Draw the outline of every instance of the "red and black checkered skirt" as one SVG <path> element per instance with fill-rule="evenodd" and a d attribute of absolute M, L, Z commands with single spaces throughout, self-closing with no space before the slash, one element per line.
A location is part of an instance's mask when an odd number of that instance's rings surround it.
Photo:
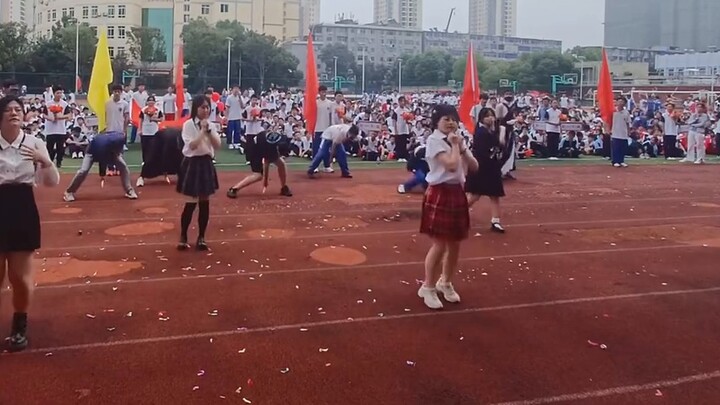
<path fill-rule="evenodd" d="M 420 229 L 420 232 L 435 238 L 446 240 L 455 241 L 466 239 L 469 235 L 470 223 L 469 208 L 466 195 L 461 184 L 450 184 L 445 183 L 429 186 L 424 196 Z"/>

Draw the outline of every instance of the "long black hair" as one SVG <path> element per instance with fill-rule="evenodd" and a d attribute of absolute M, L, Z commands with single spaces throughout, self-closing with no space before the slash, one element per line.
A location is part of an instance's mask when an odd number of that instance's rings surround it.
<path fill-rule="evenodd" d="M 207 96 L 203 95 L 197 95 L 192 98 L 190 116 L 191 119 L 196 119 L 199 108 L 204 104 L 207 103 L 208 107 L 212 106 L 211 105 L 211 101 Z"/>

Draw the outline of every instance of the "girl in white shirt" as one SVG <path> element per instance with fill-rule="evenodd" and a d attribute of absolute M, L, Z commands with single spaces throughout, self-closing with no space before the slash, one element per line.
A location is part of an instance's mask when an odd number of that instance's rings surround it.
<path fill-rule="evenodd" d="M 186 202 L 181 219 L 181 235 L 178 250 L 185 250 L 189 248 L 187 234 L 196 206 L 199 205 L 198 227 L 199 233 L 196 245 L 197 250 L 204 251 L 209 250 L 205 240 L 205 234 L 209 220 L 209 198 L 219 187 L 218 179 L 213 160 L 215 151 L 221 147 L 220 137 L 209 119 L 211 102 L 206 96 L 200 95 L 192 99 L 190 119 L 184 123 L 182 130 L 182 138 L 184 145 L 182 152 L 184 156 L 178 175 L 177 191 L 186 196 L 191 197 L 192 201 Z"/>
<path fill-rule="evenodd" d="M 49 156 L 45 143 L 41 139 L 24 134 L 22 129 L 24 113 L 22 101 L 15 96 L 11 95 L 0 99 L 0 201 L 0 282 L 4 280 L 6 272 L 12 288 L 14 312 L 11 333 L 8 341 L 8 351 L 21 351 L 27 347 L 27 314 L 34 285 L 32 259 L 35 250 L 40 247 L 41 237 L 41 225 L 33 190 L 36 183 L 51 187 L 59 184 L 59 173 Z"/>
<path fill-rule="evenodd" d="M 478 163 L 466 146 L 458 132 L 459 116 L 456 108 L 448 105 L 438 105 L 432 115 L 431 124 L 434 131 L 428 138 L 426 144 L 426 158 L 429 168 L 426 180 L 429 185 L 424 197 L 420 232 L 430 236 L 433 243 L 425 258 L 425 281 L 418 291 L 418 296 L 424 300 L 425 305 L 432 309 L 441 309 L 443 305 L 437 294 L 439 289 L 447 302 L 460 302 L 460 297 L 454 289 L 452 279 L 456 269 L 460 250 L 460 242 L 468 237 L 470 226 L 468 201 L 463 188 L 466 172 L 478 170 Z"/>

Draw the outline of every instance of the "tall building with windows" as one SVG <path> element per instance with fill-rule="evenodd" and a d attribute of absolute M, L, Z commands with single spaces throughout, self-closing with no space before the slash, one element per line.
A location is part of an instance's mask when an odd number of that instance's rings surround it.
<path fill-rule="evenodd" d="M 311 26 L 318 24 L 320 21 L 320 10 L 321 0 L 300 0 L 300 28 L 299 37 L 302 37 L 308 34 Z"/>
<path fill-rule="evenodd" d="M 413 29 L 422 29 L 422 0 L 374 0 L 374 22 L 380 24 L 385 24 L 392 20 L 398 23 L 401 27 Z"/>
<path fill-rule="evenodd" d="M 515 37 L 517 32 L 517 0 L 469 0 L 469 33 L 477 35 L 485 35 Z"/>
<path fill-rule="evenodd" d="M 32 28 L 32 7 L 35 0 L 0 0 L 0 23 L 18 22 L 26 24 L 28 27 Z"/>
<path fill-rule="evenodd" d="M 714 27 L 720 19 L 720 0 L 605 0 L 605 16 L 604 33 L 606 46 L 637 48 L 667 47 L 700 51 L 711 50 L 720 45 L 720 31 L 707 27 Z"/>
<path fill-rule="evenodd" d="M 128 51 L 128 35 L 133 27 L 150 27 L 159 29 L 163 35 L 167 48 L 168 61 L 172 61 L 180 45 L 183 26 L 193 19 L 204 18 L 211 24 L 224 20 L 237 21 L 250 30 L 276 37 L 280 42 L 298 37 L 300 30 L 300 0 L 126 0 L 122 2 L 115 0 L 37 0 L 35 32 L 39 35 L 50 35 L 53 25 L 64 16 L 74 18 L 93 27 L 106 26 L 111 57 Z M 4 2 L 21 0 L 0 0 Z"/>

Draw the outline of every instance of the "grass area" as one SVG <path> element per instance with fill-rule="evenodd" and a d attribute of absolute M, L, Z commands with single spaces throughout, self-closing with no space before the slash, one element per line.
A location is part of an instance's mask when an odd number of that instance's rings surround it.
<path fill-rule="evenodd" d="M 518 160 L 518 166 L 539 167 L 586 165 L 608 165 L 607 161 L 601 158 L 592 156 L 586 156 L 576 159 L 560 159 L 556 161 L 550 161 L 546 159 L 538 159 Z M 216 155 L 217 169 L 223 171 L 249 171 L 249 167 L 245 163 L 245 157 L 234 150 L 222 149 Z M 362 161 L 356 158 L 350 158 L 349 163 L 352 170 L 370 170 L 386 168 L 402 168 L 406 165 L 395 161 L 379 163 Z M 129 145 L 129 150 L 123 154 L 131 170 L 137 170 L 142 164 L 140 143 Z M 631 159 L 627 161 L 633 165 L 677 165 L 678 161 L 667 161 L 661 158 L 651 159 Z M 298 171 L 305 170 L 309 164 L 309 160 L 293 157 L 286 160 L 290 170 Z M 62 172 L 74 172 L 79 168 L 81 160 L 65 159 L 63 165 Z M 708 164 L 720 164 L 720 157 L 713 156 L 707 159 Z"/>

